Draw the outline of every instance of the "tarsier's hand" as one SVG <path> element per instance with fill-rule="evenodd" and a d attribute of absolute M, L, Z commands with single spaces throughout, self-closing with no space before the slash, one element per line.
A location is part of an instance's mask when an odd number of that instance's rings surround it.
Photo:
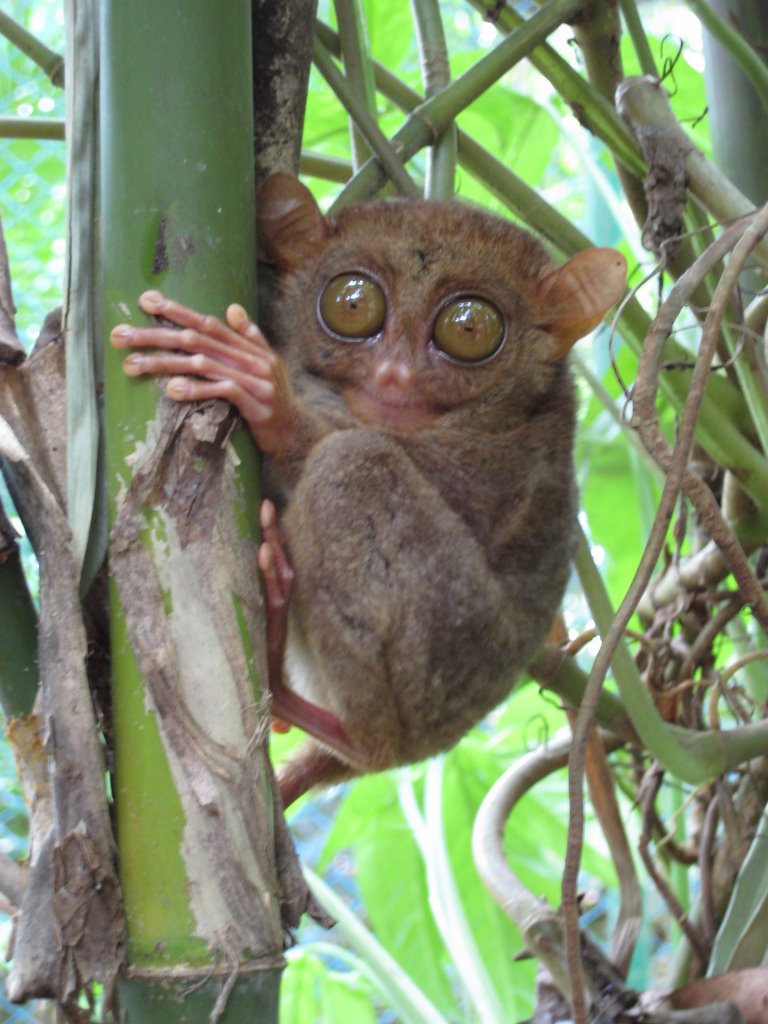
<path fill-rule="evenodd" d="M 125 324 L 116 326 L 111 333 L 112 346 L 122 349 L 158 349 L 154 352 L 132 352 L 124 361 L 124 371 L 131 376 L 151 375 L 171 377 L 165 386 L 166 396 L 177 401 L 193 401 L 220 398 L 232 403 L 245 421 L 259 447 L 267 454 L 276 454 L 286 442 L 292 428 L 294 402 L 282 361 L 241 305 L 228 306 L 225 323 L 212 316 L 199 313 L 155 291 L 147 291 L 139 297 L 139 306 L 144 312 L 160 317 L 181 328 L 166 326 L 141 327 Z"/>

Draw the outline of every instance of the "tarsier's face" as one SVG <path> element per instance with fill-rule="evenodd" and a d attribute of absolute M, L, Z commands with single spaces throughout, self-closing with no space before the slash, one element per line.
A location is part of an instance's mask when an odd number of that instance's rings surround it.
<path fill-rule="evenodd" d="M 527 293 L 547 260 L 539 244 L 508 225 L 454 204 L 389 203 L 349 209 L 338 218 L 329 237 L 313 249 L 311 261 L 286 276 L 285 289 L 300 303 L 306 330 L 302 332 L 304 365 L 337 386 L 350 409 L 363 420 L 379 426 L 408 431 L 427 425 L 440 415 L 496 389 L 502 381 L 507 390 L 516 378 L 526 378 L 548 360 L 535 357 L 533 338 L 540 334 L 532 322 Z"/>
<path fill-rule="evenodd" d="M 586 250 L 554 269 L 540 243 L 508 222 L 457 203 L 438 203 L 410 200 L 351 205 L 335 217 L 325 219 L 308 190 L 285 174 L 268 177 L 259 193 L 259 228 L 263 246 L 278 270 L 279 293 L 270 327 L 296 387 L 307 377 L 326 382 L 362 421 L 399 431 L 415 431 L 451 411 L 472 413 L 501 408 L 501 420 L 527 415 L 554 388 L 567 386 L 560 361 L 576 340 L 595 327 L 624 291 L 626 264 L 620 253 L 606 249 Z"/>
<path fill-rule="evenodd" d="M 446 380 L 456 376 L 451 367 L 440 364 L 443 359 L 467 370 L 496 357 L 504 344 L 508 332 L 505 316 L 491 300 L 477 295 L 450 293 L 408 331 L 386 282 L 358 269 L 335 275 L 323 288 L 317 301 L 317 316 L 321 328 L 340 344 L 339 358 L 349 365 L 340 374 L 346 385 L 342 391 L 349 407 L 364 420 L 380 425 L 410 430 L 426 425 L 448 406 L 455 403 L 456 381 L 446 388 Z M 361 350 L 356 358 L 352 357 L 351 347 Z"/>

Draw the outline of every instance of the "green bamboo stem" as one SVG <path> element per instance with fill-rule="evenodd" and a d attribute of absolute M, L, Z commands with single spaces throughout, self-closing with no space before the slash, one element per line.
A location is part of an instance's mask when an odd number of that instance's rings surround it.
<path fill-rule="evenodd" d="M 612 102 L 602 96 L 562 58 L 543 41 L 530 54 L 529 60 L 572 108 L 578 117 L 579 121 L 608 146 L 614 156 L 636 177 L 644 178 L 646 167 L 638 146 L 631 133 L 616 112 Z M 518 30 L 528 22 L 508 4 L 503 7 L 497 22 L 499 28 L 508 33 Z M 486 17 L 496 8 L 495 0 L 471 0 L 472 4 Z M 564 20 L 573 12 L 569 11 Z M 579 3 L 577 10 L 584 5 Z"/>
<path fill-rule="evenodd" d="M 315 39 L 313 47 L 313 62 L 344 107 L 353 118 L 375 155 L 365 166 L 371 162 L 380 170 L 383 179 L 385 174 L 390 178 L 402 196 L 418 197 L 422 193 L 405 170 L 404 163 L 395 147 L 390 144 L 360 99 L 355 94 L 336 67 L 331 56 L 319 40 Z"/>
<path fill-rule="evenodd" d="M 250 3 L 186 4 L 182 10 L 171 0 L 108 1 L 102 5 L 102 231 L 104 258 L 104 325 L 107 332 L 118 322 L 148 323 L 135 304 L 140 292 L 157 287 L 196 307 L 220 315 L 232 300 L 254 309 L 255 234 L 252 137 Z M 259 904 L 274 945 L 253 975 L 247 949 L 230 949 L 225 972 L 215 975 L 207 913 L 220 913 L 220 895 L 235 865 L 221 864 L 222 878 L 189 880 L 186 871 L 206 854 L 194 848 L 196 817 L 184 813 L 171 774 L 171 766 L 134 657 L 120 599 L 114 594 L 112 621 L 114 689 L 115 791 L 121 876 L 128 929 L 129 971 L 126 996 L 133 1021 L 208 1020 L 222 985 L 232 989 L 220 1021 L 276 1020 L 276 992 L 280 971 L 281 932 L 276 893 L 267 889 L 249 851 L 273 849 L 269 825 L 255 843 L 240 823 L 227 848 L 254 866 L 244 898 Z M 108 346 L 105 351 L 107 452 L 112 517 L 130 485 L 133 461 L 152 452 L 154 437 L 147 437 L 148 423 L 157 426 L 158 388 L 153 380 L 131 380 L 122 373 L 122 355 Z M 183 582 L 162 577 L 172 538 L 164 534 L 157 506 L 136 510 L 158 579 L 180 650 L 194 644 L 189 608 L 182 607 Z M 230 533 L 254 536 L 258 495 L 254 447 L 243 437 L 231 456 L 237 505 Z M 191 967 L 180 987 L 203 1005 L 174 1004 L 169 974 Z M 240 594 L 223 592 L 214 599 L 234 611 L 226 620 L 234 632 L 241 620 Z M 225 708 L 240 707 L 240 693 L 231 692 L 223 663 L 221 707 L 210 707 L 214 719 Z M 263 793 L 243 795 L 246 806 L 262 805 L 267 823 L 273 821 L 267 787 Z M 204 753 L 211 758 L 211 736 L 197 733 Z M 236 758 L 221 739 L 221 756 Z M 185 807 L 195 811 L 186 782 Z M 248 757 L 258 759 L 262 750 L 255 744 Z M 212 791 L 208 798 L 221 810 L 222 802 Z M 263 991 L 254 1002 L 254 977 Z M 222 813 L 221 830 L 234 826 Z M 172 761 L 176 779 L 181 775 L 177 759 Z"/>
<path fill-rule="evenodd" d="M 425 97 L 430 99 L 450 84 L 450 68 L 444 30 L 438 0 L 411 0 L 416 25 Z M 426 175 L 425 196 L 432 199 L 445 200 L 453 198 L 455 191 L 455 178 L 457 154 L 457 127 L 451 123 L 445 129 L 430 149 Z"/>
<path fill-rule="evenodd" d="M 351 177 L 353 173 L 352 166 L 349 161 L 306 150 L 301 153 L 300 162 L 300 173 L 306 175 L 323 179 L 341 184 L 345 184 Z"/>
<path fill-rule="evenodd" d="M 50 49 L 8 15 L 0 11 L 0 33 L 44 71 L 54 85 L 63 88 L 64 84 L 64 62 L 63 57 Z"/>
<path fill-rule="evenodd" d="M 487 55 L 444 90 L 421 103 L 411 114 L 390 142 L 405 162 L 422 148 L 432 143 L 456 116 L 547 37 L 549 33 L 581 6 L 581 0 L 550 0 L 545 6 Z M 333 203 L 332 210 L 374 194 L 385 182 L 384 173 L 376 161 L 369 159 Z"/>
<path fill-rule="evenodd" d="M 355 96 L 361 97 L 366 110 L 372 119 L 376 120 L 376 91 L 371 62 L 370 50 L 364 12 L 360 0 L 334 0 L 341 44 L 341 54 L 345 75 Z M 350 129 L 352 145 L 353 165 L 356 171 L 371 155 L 371 148 L 355 122 L 354 118 L 350 118 Z"/>
<path fill-rule="evenodd" d="M 623 77 L 623 72 L 619 47 L 620 29 L 619 13 L 615 3 L 608 0 L 599 0 L 587 6 L 585 14 L 574 26 L 574 36 L 581 50 L 589 81 L 599 94 L 612 104 L 617 87 Z M 614 157 L 615 170 L 629 206 L 638 224 L 643 225 L 647 217 L 648 207 L 643 183 L 638 176 L 626 170 L 621 161 Z"/>
<path fill-rule="evenodd" d="M 653 54 L 647 39 L 641 19 L 637 9 L 636 0 L 619 0 L 619 4 L 624 21 L 643 73 L 658 78 L 658 72 Z"/>
<path fill-rule="evenodd" d="M 742 35 L 731 25 L 717 14 L 705 0 L 686 0 L 687 6 L 691 8 L 708 30 L 736 60 L 753 85 L 764 107 L 768 110 L 768 66 Z"/>
<path fill-rule="evenodd" d="M 55 140 L 63 141 L 65 137 L 65 119 L 35 117 L 31 118 L 13 117 L 2 117 L 0 121 L 0 138 L 9 138 Z"/>

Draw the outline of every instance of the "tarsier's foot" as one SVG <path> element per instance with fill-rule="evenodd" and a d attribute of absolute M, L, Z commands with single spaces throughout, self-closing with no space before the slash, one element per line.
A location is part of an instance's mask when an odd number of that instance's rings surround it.
<path fill-rule="evenodd" d="M 111 333 L 111 344 L 118 349 L 141 349 L 127 356 L 123 368 L 129 376 L 170 376 L 165 386 L 167 396 L 176 401 L 227 400 L 236 407 L 262 450 L 271 454 L 284 444 L 291 420 L 290 392 L 281 360 L 242 306 L 235 304 L 228 306 L 225 323 L 212 316 L 201 314 L 155 291 L 147 291 L 140 296 L 139 304 L 144 312 L 161 318 L 169 324 L 146 327 L 123 324 L 116 326 Z"/>

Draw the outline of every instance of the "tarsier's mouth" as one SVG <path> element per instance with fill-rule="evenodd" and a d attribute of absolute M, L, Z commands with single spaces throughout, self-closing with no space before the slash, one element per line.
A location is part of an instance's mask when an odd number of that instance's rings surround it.
<path fill-rule="evenodd" d="M 364 422 L 391 430 L 409 432 L 420 429 L 432 423 L 440 414 L 440 410 L 433 405 L 416 396 L 399 393 L 372 393 L 360 387 L 350 387 L 343 392 L 344 399 L 350 410 Z"/>

